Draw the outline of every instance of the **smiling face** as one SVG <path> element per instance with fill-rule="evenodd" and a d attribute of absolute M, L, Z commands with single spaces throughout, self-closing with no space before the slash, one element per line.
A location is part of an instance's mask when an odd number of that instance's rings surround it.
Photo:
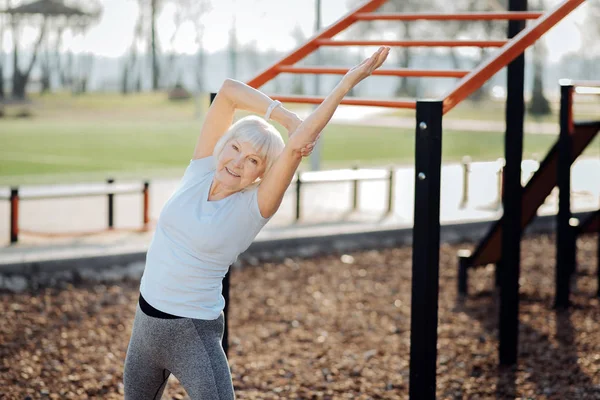
<path fill-rule="evenodd" d="M 242 190 L 253 183 L 264 174 L 267 164 L 252 145 L 239 139 L 235 138 L 228 141 L 223 148 L 217 160 L 215 179 L 219 184 L 224 186 L 229 191 L 237 191 Z"/>

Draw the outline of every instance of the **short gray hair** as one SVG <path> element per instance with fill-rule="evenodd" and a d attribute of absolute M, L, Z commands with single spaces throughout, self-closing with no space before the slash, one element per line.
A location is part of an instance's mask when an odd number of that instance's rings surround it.
<path fill-rule="evenodd" d="M 268 172 L 285 147 L 285 144 L 278 130 L 262 118 L 255 116 L 247 116 L 234 123 L 218 141 L 215 146 L 213 153 L 214 158 L 218 159 L 226 144 L 231 140 L 236 139 L 249 144 L 256 150 L 266 163 L 264 174 Z"/>

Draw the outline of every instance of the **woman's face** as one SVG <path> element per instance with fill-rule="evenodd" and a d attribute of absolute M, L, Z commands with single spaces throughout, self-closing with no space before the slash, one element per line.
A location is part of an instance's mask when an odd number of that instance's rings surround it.
<path fill-rule="evenodd" d="M 217 161 L 216 173 L 215 178 L 217 181 L 231 190 L 237 191 L 242 189 L 255 182 L 257 178 L 262 177 L 266 167 L 266 162 L 249 143 L 241 141 L 237 139 L 233 139 L 226 143 Z"/>

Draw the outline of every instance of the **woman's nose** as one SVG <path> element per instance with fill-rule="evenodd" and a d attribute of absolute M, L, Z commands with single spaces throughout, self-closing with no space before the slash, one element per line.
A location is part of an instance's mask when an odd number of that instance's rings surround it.
<path fill-rule="evenodd" d="M 234 165 L 239 168 L 241 168 L 243 166 L 243 162 L 244 158 L 240 156 L 234 160 Z"/>

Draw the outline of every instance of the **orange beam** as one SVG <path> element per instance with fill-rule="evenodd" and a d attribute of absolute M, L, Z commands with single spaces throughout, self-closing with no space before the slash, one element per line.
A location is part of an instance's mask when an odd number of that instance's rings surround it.
<path fill-rule="evenodd" d="M 416 101 L 382 100 L 378 99 L 344 98 L 340 104 L 349 105 L 375 106 L 382 107 L 416 109 Z M 321 97 L 303 96 L 272 95 L 271 98 L 282 102 L 293 103 L 319 104 L 323 102 L 325 98 Z"/>
<path fill-rule="evenodd" d="M 407 13 L 360 13 L 356 15 L 356 19 L 364 21 L 383 20 L 409 21 L 422 20 L 442 20 L 446 21 L 457 20 L 517 20 L 536 19 L 543 15 L 543 13 L 537 12 L 470 12 L 468 13 L 440 14 L 434 13 L 415 13 L 411 14 Z"/>
<path fill-rule="evenodd" d="M 373 71 L 372 75 L 408 77 L 446 77 L 461 78 L 468 74 L 470 71 L 456 70 L 428 70 L 406 69 L 380 69 Z M 278 72 L 283 73 L 310 74 L 332 74 L 343 75 L 347 73 L 349 69 L 347 68 L 323 67 L 307 67 L 281 66 L 277 68 Z"/>
<path fill-rule="evenodd" d="M 393 41 L 377 40 L 373 41 L 363 40 L 342 40 L 320 39 L 315 42 L 321 46 L 379 46 L 402 47 L 501 47 L 509 42 L 506 40 L 463 40 L 459 41 L 453 40 L 420 40 L 398 41 Z"/>
<path fill-rule="evenodd" d="M 481 64 L 461 80 L 453 90 L 447 95 L 443 101 L 443 110 L 445 114 L 449 111 L 481 86 L 497 72 L 508 64 L 521 54 L 531 45 L 552 27 L 561 20 L 578 6 L 586 0 L 565 0 L 550 11 L 523 30 L 504 46 L 496 56 Z"/>
<path fill-rule="evenodd" d="M 304 44 L 282 59 L 269 67 L 247 82 L 248 85 L 256 89 L 277 76 L 277 67 L 283 65 L 292 65 L 299 61 L 313 52 L 319 47 L 316 43 L 317 40 L 322 39 L 331 38 L 344 30 L 356 22 L 356 14 L 361 13 L 374 11 L 388 0 L 371 0 L 353 10 L 324 30 L 315 35 Z"/>

